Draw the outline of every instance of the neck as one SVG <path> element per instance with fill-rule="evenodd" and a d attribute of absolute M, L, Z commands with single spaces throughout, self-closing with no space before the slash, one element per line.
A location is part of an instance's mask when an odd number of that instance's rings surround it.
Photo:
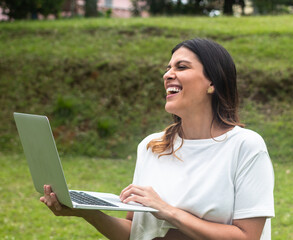
<path fill-rule="evenodd" d="M 208 139 L 213 137 L 217 137 L 223 134 L 231 129 L 232 128 L 225 128 L 221 127 L 215 122 L 213 122 L 213 118 L 211 110 L 209 113 L 205 112 L 207 113 L 202 112 L 198 114 L 190 114 L 189 116 L 185 116 L 181 117 L 182 123 L 182 128 L 183 134 L 182 138 L 187 139 Z"/>
<path fill-rule="evenodd" d="M 187 139 L 206 139 L 211 138 L 211 131 L 213 127 L 211 127 L 212 119 L 206 118 L 199 118 L 195 117 L 191 119 L 189 118 L 182 118 L 182 128 L 183 134 L 182 138 Z"/>

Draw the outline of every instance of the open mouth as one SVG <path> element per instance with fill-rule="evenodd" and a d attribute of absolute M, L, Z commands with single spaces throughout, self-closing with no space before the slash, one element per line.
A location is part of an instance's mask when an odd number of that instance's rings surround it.
<path fill-rule="evenodd" d="M 178 93 L 182 90 L 182 88 L 178 86 L 179 87 L 175 86 L 177 87 L 168 87 L 166 90 L 167 96 L 174 95 Z"/>

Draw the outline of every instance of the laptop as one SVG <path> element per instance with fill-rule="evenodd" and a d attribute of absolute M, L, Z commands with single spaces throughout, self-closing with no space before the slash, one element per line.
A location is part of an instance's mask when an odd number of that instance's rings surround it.
<path fill-rule="evenodd" d="M 59 201 L 63 204 L 71 208 L 107 210 L 149 212 L 156 212 L 157 210 L 134 202 L 126 204 L 121 202 L 119 196 L 111 193 L 106 193 L 77 190 L 69 190 L 66 182 L 61 163 L 54 139 L 48 118 L 45 116 L 20 113 L 14 113 L 14 117 L 20 138 L 29 167 L 33 182 L 36 190 L 43 195 L 44 191 L 43 185 L 51 185 L 53 192 L 55 192 Z"/>

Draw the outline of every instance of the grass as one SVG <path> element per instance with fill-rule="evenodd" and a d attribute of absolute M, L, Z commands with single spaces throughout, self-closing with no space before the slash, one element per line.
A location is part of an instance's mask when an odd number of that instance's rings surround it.
<path fill-rule="evenodd" d="M 44 206 L 38 201 L 40 194 L 35 191 L 31 179 L 30 173 L 23 155 L 13 155 L 9 156 L 0 156 L 0 162 L 1 168 L 0 173 L 1 186 L 0 190 L 1 196 L 0 204 L 1 208 L 0 215 L 0 232 L 1 239 L 77 239 L 105 239 L 92 227 L 84 221 L 80 219 L 70 218 L 60 218 L 56 217 Z M 80 157 L 72 158 L 68 157 L 63 159 L 63 165 L 69 188 L 110 192 L 119 194 L 122 189 L 131 183 L 134 166 L 134 159 L 131 158 L 132 161 L 107 159 L 96 159 Z M 125 212 L 107 212 L 118 217 L 125 217 Z"/>
<path fill-rule="evenodd" d="M 91 226 L 81 219 L 64 217 L 56 217 L 43 205 L 38 200 L 40 195 L 34 189 L 26 162 L 23 155 L 0 155 L 0 177 L 1 185 L 0 192 L 1 196 L 0 203 L 1 208 L 0 215 L 0 227 L 1 239 L 33 240 L 46 239 L 106 239 Z M 129 155 L 128 159 L 123 159 L 119 160 L 81 157 L 64 157 L 62 161 L 69 188 L 112 192 L 119 194 L 121 190 L 131 182 L 135 163 L 135 158 Z M 291 163 L 274 163 L 275 177 L 275 209 L 277 217 L 272 219 L 272 239 L 276 240 L 293 239 L 293 209 L 292 205 L 293 199 L 291 188 L 293 181 L 293 168 Z M 106 212 L 117 217 L 125 217 L 126 212 Z"/>
<path fill-rule="evenodd" d="M 35 193 L 24 158 L 12 116 L 14 111 L 42 114 L 49 116 L 59 150 L 64 157 L 63 164 L 70 187 L 119 193 L 123 187 L 131 182 L 135 162 L 133 157 L 138 142 L 149 133 L 163 129 L 170 121 L 170 116 L 164 112 L 165 94 L 161 77 L 170 58 L 170 50 L 180 41 L 198 36 L 211 38 L 223 45 L 233 55 L 238 71 L 238 83 L 241 100 L 241 120 L 250 128 L 261 134 L 266 141 L 275 170 L 275 187 L 276 217 L 272 222 L 273 239 L 293 239 L 292 196 L 293 116 L 292 104 L 293 100 L 293 54 L 292 38 L 293 34 L 293 16 L 232 18 L 181 17 L 171 18 L 166 17 L 121 19 L 82 19 L 50 21 L 18 21 L 11 23 L 0 23 L 0 174 L 0 237 L 4 239 L 104 239 L 96 230 L 80 219 L 55 217 L 51 215 L 47 209 L 38 202 L 39 195 Z M 121 217 L 126 215 L 122 212 L 110 212 L 110 214 Z"/>
<path fill-rule="evenodd" d="M 220 43 L 230 51 L 237 65 L 242 108 L 253 105 L 259 106 L 254 112 L 261 112 L 261 117 L 266 118 L 270 109 L 269 117 L 273 119 L 281 114 L 280 122 L 286 120 L 283 124 L 290 126 L 293 122 L 285 116 L 291 112 L 286 110 L 279 112 L 282 108 L 292 102 L 293 91 L 292 78 L 293 47 L 291 40 L 293 34 L 292 15 L 291 16 L 231 18 L 225 17 L 214 19 L 203 17 L 154 18 L 110 19 L 84 19 L 49 21 L 23 21 L 0 24 L 0 104 L 2 108 L 0 118 L 0 141 L 1 151 L 9 153 L 21 150 L 12 116 L 13 111 L 43 114 L 49 116 L 61 152 L 80 155 L 121 158 L 135 151 L 135 144 L 147 134 L 163 129 L 170 121 L 170 117 L 164 111 L 165 95 L 161 76 L 170 57 L 170 49 L 179 42 L 196 36 L 212 38 Z M 243 116 L 244 123 L 250 121 L 249 113 Z M 251 127 L 257 129 L 259 124 L 255 122 Z"/>

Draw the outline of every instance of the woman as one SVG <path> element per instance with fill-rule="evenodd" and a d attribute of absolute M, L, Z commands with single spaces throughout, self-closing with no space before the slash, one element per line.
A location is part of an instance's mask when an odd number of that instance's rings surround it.
<path fill-rule="evenodd" d="M 273 189 L 274 179 L 272 165 L 263 139 L 255 132 L 242 128 L 237 112 L 238 98 L 236 82 L 236 70 L 232 58 L 224 48 L 215 42 L 205 39 L 192 39 L 179 44 L 173 49 L 171 58 L 164 76 L 164 85 L 167 93 L 165 109 L 174 116 L 174 123 L 168 127 L 162 132 L 153 134 L 145 138 L 138 146 L 137 161 L 133 183 L 121 191 L 120 199 L 124 202 L 135 201 L 160 211 L 153 213 L 128 213 L 126 219 L 122 219 L 111 217 L 99 211 L 79 210 L 69 209 L 61 205 L 49 186 L 45 186 L 45 195 L 40 199 L 57 215 L 82 217 L 110 239 L 132 239 L 136 240 L 167 239 L 270 239 L 270 217 L 274 217 Z"/>

